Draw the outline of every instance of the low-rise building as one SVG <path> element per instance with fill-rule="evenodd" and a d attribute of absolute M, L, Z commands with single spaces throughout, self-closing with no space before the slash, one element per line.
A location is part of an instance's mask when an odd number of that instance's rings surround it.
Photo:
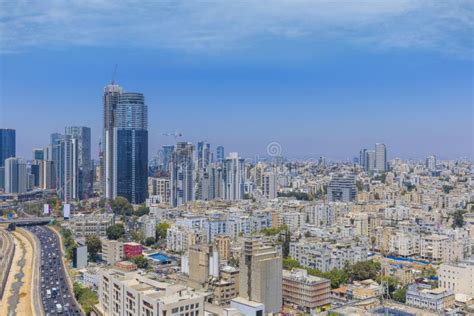
<path fill-rule="evenodd" d="M 462 261 L 457 263 L 445 264 L 441 264 L 438 270 L 438 285 L 439 287 L 447 290 L 451 290 L 455 293 L 459 293 L 467 295 L 474 296 L 474 257 L 473 259 Z"/>
<path fill-rule="evenodd" d="M 106 235 L 107 228 L 113 224 L 114 220 L 114 215 L 110 214 L 100 214 L 98 215 L 95 214 L 91 215 L 81 215 L 72 217 L 69 221 L 69 226 L 75 238 L 83 238 L 94 235 L 101 237 L 105 237 Z"/>
<path fill-rule="evenodd" d="M 330 301 L 330 280 L 314 276 L 308 275 L 306 270 L 302 269 L 295 269 L 291 271 L 283 270 L 283 281 L 282 285 L 283 295 L 283 300 L 284 304 L 289 304 L 293 305 L 307 313 L 321 312 L 323 310 L 329 307 Z"/>
<path fill-rule="evenodd" d="M 455 301 L 455 296 L 452 290 L 446 290 L 441 288 L 431 289 L 430 287 L 414 284 L 409 286 L 406 295 L 406 304 L 432 311 L 436 311 L 440 312 L 454 305 Z"/>
<path fill-rule="evenodd" d="M 121 261 L 124 257 L 124 247 L 122 242 L 115 240 L 109 240 L 105 238 L 101 238 L 102 248 L 102 260 L 106 262 L 107 264 L 112 265 L 119 261 Z"/>

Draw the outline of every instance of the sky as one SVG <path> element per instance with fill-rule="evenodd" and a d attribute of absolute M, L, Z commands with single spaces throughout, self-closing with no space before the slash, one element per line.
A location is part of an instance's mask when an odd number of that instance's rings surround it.
<path fill-rule="evenodd" d="M 30 159 L 32 148 L 47 146 L 51 132 L 64 132 L 65 125 L 92 127 L 93 154 L 96 159 L 102 124 L 102 95 L 104 86 L 113 80 L 116 65 L 115 81 L 127 91 L 144 93 L 149 113 L 149 152 L 152 157 L 161 146 L 173 143 L 175 139 L 162 134 L 177 131 L 183 134 L 182 141 L 209 141 L 214 148 L 222 144 L 228 151 L 237 151 L 243 156 L 266 155 L 268 143 L 277 142 L 286 157 L 326 157 L 334 159 L 352 159 L 363 148 L 372 148 L 377 141 L 387 144 L 389 158 L 421 158 L 431 154 L 448 159 L 464 156 L 474 157 L 474 1 L 377 1 L 304 1 L 300 0 L 250 1 L 83 1 L 0 1 L 0 126 L 17 129 L 17 156 Z"/>

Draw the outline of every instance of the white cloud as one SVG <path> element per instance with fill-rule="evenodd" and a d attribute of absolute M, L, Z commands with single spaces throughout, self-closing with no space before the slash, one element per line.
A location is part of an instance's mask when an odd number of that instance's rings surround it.
<path fill-rule="evenodd" d="M 80 0 L 74 1 L 2 1 L 0 5 L 0 48 L 3 53 L 27 50 L 31 48 L 59 48 L 71 46 L 101 46 L 130 45 L 140 47 L 157 47 L 209 52 L 251 45 L 263 38 L 293 38 L 312 39 L 327 38 L 380 49 L 401 48 L 423 49 L 472 58 L 474 26 L 474 5 L 472 1 L 411 1 L 407 0 L 389 1 L 372 0 L 358 1 L 307 1 L 299 0 L 251 1 L 238 0 L 218 1 L 118 1 Z"/>

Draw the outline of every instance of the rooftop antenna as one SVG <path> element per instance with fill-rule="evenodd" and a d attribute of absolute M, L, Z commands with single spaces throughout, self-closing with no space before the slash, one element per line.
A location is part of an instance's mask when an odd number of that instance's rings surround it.
<path fill-rule="evenodd" d="M 111 84 L 113 85 L 115 84 L 115 80 L 117 72 L 118 64 L 115 64 L 112 77 L 112 81 Z"/>

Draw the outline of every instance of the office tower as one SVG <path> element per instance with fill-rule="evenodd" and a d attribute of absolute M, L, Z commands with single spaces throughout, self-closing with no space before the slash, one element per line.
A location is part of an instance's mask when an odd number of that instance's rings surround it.
<path fill-rule="evenodd" d="M 5 189 L 5 167 L 3 166 L 4 167 L 0 167 L 0 189 Z"/>
<path fill-rule="evenodd" d="M 224 151 L 224 147 L 222 146 L 218 146 L 216 149 L 216 161 L 219 162 L 224 162 L 225 153 Z"/>
<path fill-rule="evenodd" d="M 33 187 L 39 187 L 40 185 L 40 172 L 41 168 L 40 163 L 42 160 L 34 160 L 30 166 L 30 174 L 32 175 L 33 179 L 33 184 L 32 182 Z"/>
<path fill-rule="evenodd" d="M 426 163 L 425 161 L 426 167 L 429 171 L 434 171 L 436 170 L 436 166 L 437 162 L 436 156 L 432 155 L 426 158 Z"/>
<path fill-rule="evenodd" d="M 173 207 L 188 203 L 194 199 L 194 181 L 193 177 L 194 171 L 193 164 L 194 146 L 192 143 L 178 142 L 172 156 L 170 165 L 171 179 L 171 202 Z"/>
<path fill-rule="evenodd" d="M 112 197 L 122 196 L 126 198 L 133 204 L 138 204 L 142 203 L 146 200 L 147 194 L 148 160 L 148 134 L 147 127 L 148 113 L 143 94 L 139 93 L 123 93 L 119 96 L 115 111 L 115 123 L 113 139 L 113 174 L 112 178 L 113 192 Z"/>
<path fill-rule="evenodd" d="M 170 171 L 170 167 L 169 165 L 171 161 L 172 155 L 174 150 L 174 146 L 172 145 L 166 145 L 168 146 L 163 146 L 162 153 L 163 153 L 162 162 L 162 169 L 167 175 Z"/>
<path fill-rule="evenodd" d="M 262 193 L 265 198 L 270 199 L 275 199 L 277 196 L 277 183 L 276 174 L 273 172 L 266 172 L 263 174 L 262 181 Z"/>
<path fill-rule="evenodd" d="M 3 167 L 5 163 L 5 159 L 16 156 L 16 131 L 13 129 L 9 129 L 1 128 L 0 131 L 0 167 Z"/>
<path fill-rule="evenodd" d="M 282 307 L 282 262 L 281 255 L 272 247 L 264 246 L 261 237 L 248 237 L 243 239 L 243 244 L 239 267 L 240 269 L 240 287 L 239 296 L 251 301 L 265 304 L 265 313 L 276 313 L 280 311 Z"/>
<path fill-rule="evenodd" d="M 103 147 L 104 145 L 103 154 L 104 158 L 102 172 L 102 189 L 105 198 L 110 199 L 114 198 L 114 173 L 115 175 L 114 166 L 114 128 L 116 125 L 115 121 L 116 115 L 116 108 L 119 101 L 119 97 L 123 92 L 123 88 L 113 82 L 104 88 L 103 101 Z"/>
<path fill-rule="evenodd" d="M 198 170 L 202 170 L 206 168 L 209 164 L 211 162 L 210 159 L 210 143 L 198 142 L 197 148 L 198 160 Z"/>
<path fill-rule="evenodd" d="M 385 144 L 380 143 L 376 143 L 375 146 L 375 169 L 379 172 L 385 172 L 387 169 L 387 160 L 386 156 L 387 156 L 386 148 Z"/>
<path fill-rule="evenodd" d="M 27 192 L 28 182 L 28 178 L 26 160 L 19 158 L 12 157 L 5 160 L 5 193 L 22 193 Z"/>
<path fill-rule="evenodd" d="M 221 163 L 212 163 L 209 167 L 209 191 L 208 200 L 223 199 L 225 198 L 225 187 L 224 174 L 224 170 Z"/>
<path fill-rule="evenodd" d="M 69 135 L 63 135 L 60 139 L 59 144 L 56 148 L 56 152 L 58 161 L 56 180 L 57 180 L 57 193 L 62 200 L 67 203 L 78 198 L 78 183 L 77 160 L 78 162 L 77 151 L 78 143 L 77 139 L 73 138 Z"/>
<path fill-rule="evenodd" d="M 34 149 L 33 150 L 33 160 L 37 160 L 37 161 L 41 160 L 45 160 L 45 153 L 43 148 L 36 148 Z"/>
<path fill-rule="evenodd" d="M 68 135 L 72 138 L 76 139 L 77 145 L 77 164 L 76 168 L 77 172 L 77 192 L 78 196 L 76 197 L 80 200 L 93 196 L 92 170 L 91 151 L 91 132 L 90 128 L 86 127 L 66 127 L 65 131 L 66 135 Z"/>
<path fill-rule="evenodd" d="M 337 202 L 335 201 L 344 202 L 350 202 L 355 200 L 357 196 L 357 192 L 356 181 L 355 175 L 337 175 L 333 176 L 327 187 L 327 196 L 329 202 Z"/>
<path fill-rule="evenodd" d="M 54 176 L 55 180 L 54 188 L 59 188 L 59 183 L 58 185 L 59 177 L 59 168 L 60 164 L 59 159 L 59 150 L 60 142 L 63 136 L 64 135 L 62 135 L 58 133 L 54 133 L 50 135 L 50 144 L 48 148 L 47 155 L 48 160 L 54 161 L 53 162 L 55 177 Z"/>
<path fill-rule="evenodd" d="M 244 159 L 239 157 L 237 152 L 231 152 L 225 161 L 225 176 L 226 200 L 239 200 L 243 199 L 244 195 Z"/>
<path fill-rule="evenodd" d="M 40 170 L 39 171 L 39 187 L 43 189 L 52 189 L 56 188 L 56 174 L 55 169 L 54 162 L 50 160 L 41 160 L 43 161 L 39 161 Z"/>
<path fill-rule="evenodd" d="M 365 170 L 368 172 L 373 172 L 375 169 L 376 154 L 374 150 L 368 150 L 366 151 L 365 162 Z"/>
<path fill-rule="evenodd" d="M 359 154 L 359 162 L 360 166 L 362 166 L 365 170 L 366 168 L 366 161 L 367 149 L 362 149 Z"/>

